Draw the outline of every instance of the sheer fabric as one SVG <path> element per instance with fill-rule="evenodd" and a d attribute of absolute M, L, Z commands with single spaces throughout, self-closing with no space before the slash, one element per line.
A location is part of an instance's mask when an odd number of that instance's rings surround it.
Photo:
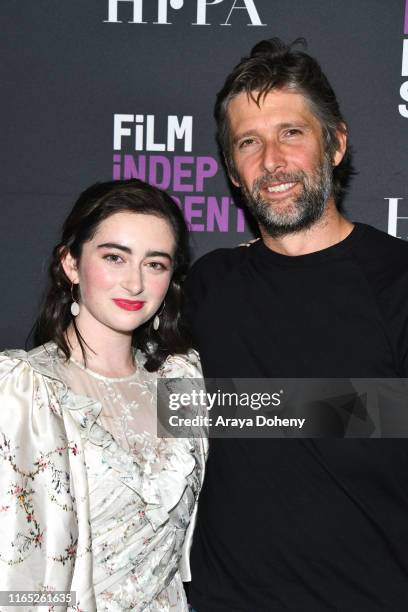
<path fill-rule="evenodd" d="M 148 373 L 143 366 L 143 355 L 136 353 L 136 373 L 126 378 L 110 379 L 85 369 L 74 360 L 65 363 L 52 343 L 28 353 L 12 352 L 0 356 L 1 437 L 0 460 L 1 480 L 0 505 L 0 589 L 77 590 L 77 610 L 175 612 L 188 610 L 181 579 L 189 579 L 188 559 L 181 559 L 183 547 L 190 548 L 191 527 L 185 542 L 185 536 L 202 482 L 206 447 L 205 439 L 157 439 L 156 434 L 156 377 L 181 377 L 198 379 L 201 375 L 197 353 L 170 357 L 158 373 Z"/>

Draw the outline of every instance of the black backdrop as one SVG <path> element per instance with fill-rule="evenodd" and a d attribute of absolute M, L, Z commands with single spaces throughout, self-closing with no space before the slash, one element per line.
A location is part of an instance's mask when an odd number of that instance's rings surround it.
<path fill-rule="evenodd" d="M 320 61 L 336 92 L 349 127 L 357 173 L 344 203 L 347 216 L 408 239 L 408 201 L 406 188 L 408 95 L 408 26 L 408 0 L 206 0 L 37 0 L 32 2 L 3 0 L 1 4 L 1 109 L 2 125 L 1 166 L 1 265 L 0 348 L 23 346 L 35 316 L 44 286 L 48 257 L 63 219 L 79 192 L 94 181 L 137 175 L 162 186 L 179 199 L 191 228 L 194 257 L 219 246 L 233 246 L 251 234 L 234 202 L 217 154 L 212 113 L 215 95 L 229 71 L 257 40 L 277 35 L 289 42 L 300 36 L 307 38 L 309 52 Z"/>

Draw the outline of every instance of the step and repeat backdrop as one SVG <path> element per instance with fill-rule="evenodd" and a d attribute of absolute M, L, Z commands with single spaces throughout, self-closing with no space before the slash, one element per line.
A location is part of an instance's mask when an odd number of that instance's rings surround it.
<path fill-rule="evenodd" d="M 96 181 L 137 177 L 164 188 L 179 202 L 190 228 L 194 259 L 217 247 L 232 247 L 252 236 L 242 209 L 237 207 L 217 151 L 214 135 L 213 107 L 216 94 L 230 70 L 259 40 L 277 35 L 288 43 L 299 37 L 307 38 L 308 52 L 319 60 L 336 92 L 349 127 L 355 173 L 343 205 L 349 219 L 367 222 L 402 239 L 408 239 L 407 135 L 408 123 L 408 0 L 172 0 L 37 0 L 33 2 L 5 0 L 1 4 L 2 59 L 1 64 L 1 187 L 0 348 L 23 347 L 36 315 L 45 286 L 49 253 L 56 242 L 61 224 L 80 191 Z"/>

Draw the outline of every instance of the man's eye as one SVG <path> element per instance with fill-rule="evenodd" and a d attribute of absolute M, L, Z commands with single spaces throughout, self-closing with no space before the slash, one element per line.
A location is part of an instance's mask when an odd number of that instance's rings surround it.
<path fill-rule="evenodd" d="M 240 149 L 244 148 L 251 145 L 255 143 L 255 139 L 253 138 L 247 138 L 239 142 L 238 147 Z"/>
<path fill-rule="evenodd" d="M 103 259 L 112 263 L 117 264 L 123 263 L 123 261 L 122 257 L 116 254 L 108 254 L 104 256 Z"/>
<path fill-rule="evenodd" d="M 303 133 L 302 130 L 301 130 L 297 128 L 291 128 L 285 132 L 285 135 L 290 137 L 295 136 L 301 135 Z"/>

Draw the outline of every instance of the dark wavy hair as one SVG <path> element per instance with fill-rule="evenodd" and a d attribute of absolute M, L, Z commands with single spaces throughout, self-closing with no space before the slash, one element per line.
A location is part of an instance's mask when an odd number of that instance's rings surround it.
<path fill-rule="evenodd" d="M 228 118 L 228 107 L 231 100 L 244 91 L 259 105 L 261 100 L 274 89 L 284 89 L 302 94 L 306 99 L 312 112 L 320 122 L 323 132 L 326 153 L 331 160 L 339 146 L 336 130 L 347 134 L 346 123 L 342 115 L 334 92 L 331 86 L 317 61 L 305 52 L 294 48 L 298 45 L 306 47 L 306 40 L 301 37 L 288 46 L 278 38 L 271 38 L 260 42 L 254 46 L 248 57 L 243 57 L 226 79 L 223 87 L 217 95 L 214 113 L 217 125 L 217 139 L 229 172 L 234 179 L 238 179 L 232 155 L 231 147 L 230 128 Z M 348 146 L 340 164 L 333 169 L 333 188 L 335 196 L 340 196 L 346 186 L 351 169 L 349 148 Z"/>
<path fill-rule="evenodd" d="M 189 265 L 188 231 L 181 211 L 171 197 L 161 190 L 137 179 L 97 183 L 85 190 L 79 197 L 63 225 L 61 240 L 53 250 L 49 271 L 49 287 L 41 310 L 34 329 L 34 337 L 37 344 L 54 341 L 68 360 L 71 354 L 71 348 L 66 336 L 67 329 L 72 324 L 86 364 L 85 345 L 89 348 L 77 327 L 76 322 L 70 311 L 72 301 L 71 290 L 72 286 L 62 267 L 61 258 L 67 251 L 79 262 L 83 244 L 93 238 L 101 222 L 117 212 L 130 212 L 153 215 L 166 220 L 171 227 L 175 238 L 176 246 L 172 279 L 165 300 L 165 307 L 160 317 L 160 328 L 155 332 L 151 319 L 139 327 L 133 333 L 132 344 L 142 350 L 147 356 L 145 367 L 150 371 L 157 370 L 169 354 L 184 353 L 191 347 L 190 339 L 185 329 L 182 329 L 180 316 L 182 305 L 182 282 Z"/>

